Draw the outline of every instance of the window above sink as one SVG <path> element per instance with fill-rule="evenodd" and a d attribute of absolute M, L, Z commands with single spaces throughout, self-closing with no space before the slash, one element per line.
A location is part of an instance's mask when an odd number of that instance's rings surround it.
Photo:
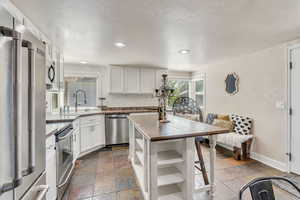
<path fill-rule="evenodd" d="M 65 77 L 65 105 L 69 105 L 71 108 L 75 106 L 76 102 L 76 98 L 77 98 L 77 102 L 78 108 L 94 108 L 97 106 L 98 82 L 98 78 L 94 77 Z"/>

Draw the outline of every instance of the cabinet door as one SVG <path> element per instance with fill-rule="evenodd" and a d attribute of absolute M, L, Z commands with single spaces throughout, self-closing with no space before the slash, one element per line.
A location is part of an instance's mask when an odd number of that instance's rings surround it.
<path fill-rule="evenodd" d="M 105 117 L 103 116 L 101 116 L 99 120 L 96 124 L 92 125 L 89 127 L 88 142 L 88 148 L 91 149 L 98 146 L 105 145 Z"/>
<path fill-rule="evenodd" d="M 104 124 L 95 124 L 86 126 L 81 128 L 81 133 L 80 131 L 81 138 L 80 136 L 81 140 L 80 142 L 81 152 L 82 152 L 90 150 L 95 147 L 103 145 L 105 145 L 105 128 Z M 104 122 L 104 119 L 103 121 Z"/>
<path fill-rule="evenodd" d="M 91 149 L 92 149 L 92 148 L 97 146 L 98 135 L 98 131 L 97 129 L 99 128 L 98 125 L 93 125 L 89 127 L 90 130 L 88 138 L 88 148 Z"/>
<path fill-rule="evenodd" d="M 93 148 L 97 146 L 105 145 L 105 137 L 104 126 L 98 124 L 94 126 L 94 130 L 91 134 L 90 148 Z"/>
<path fill-rule="evenodd" d="M 46 143 L 46 184 L 50 186 L 48 193 L 47 191 L 46 199 L 49 200 L 55 200 L 57 195 L 56 182 L 56 167 L 57 169 L 56 163 L 56 159 L 55 140 L 55 136 L 51 136 L 50 138 L 47 138 Z"/>
<path fill-rule="evenodd" d="M 60 89 L 64 89 L 64 59 L 62 54 L 60 54 L 59 57 L 59 87 Z"/>
<path fill-rule="evenodd" d="M 125 70 L 125 93 L 139 93 L 140 91 L 140 70 L 137 68 L 126 67 Z"/>
<path fill-rule="evenodd" d="M 74 157 L 74 161 L 77 159 L 80 153 L 80 138 L 79 129 L 76 129 L 73 134 L 73 140 L 74 138 L 73 142 L 74 140 L 73 144 L 74 150 L 73 148 Z"/>
<path fill-rule="evenodd" d="M 89 128 L 90 130 L 89 126 L 84 126 L 80 128 L 80 153 L 81 153 L 89 149 L 89 144 L 88 146 L 89 140 L 88 142 L 89 135 L 89 131 L 90 133 Z"/>
<path fill-rule="evenodd" d="M 141 93 L 154 93 L 155 87 L 155 80 L 156 82 L 155 74 L 155 70 L 151 69 L 141 69 L 141 78 L 140 82 L 141 86 Z"/>
<path fill-rule="evenodd" d="M 59 88 L 59 66 L 60 64 L 58 59 L 59 59 L 58 53 L 56 49 L 54 47 L 52 50 L 52 56 L 51 60 L 50 65 L 47 71 L 48 75 L 48 78 L 51 83 L 52 87 L 52 90 L 58 90 Z M 50 77 L 54 79 L 53 80 L 52 83 L 49 78 L 49 73 L 50 75 Z M 52 65 L 52 69 L 50 72 L 49 69 Z"/>
<path fill-rule="evenodd" d="M 52 47 L 48 44 L 46 44 L 46 65 L 45 76 L 46 84 L 48 84 L 52 85 L 52 84 L 50 80 L 48 75 L 49 69 L 52 64 Z"/>
<path fill-rule="evenodd" d="M 105 137 L 105 117 L 106 116 L 102 115 L 100 117 L 101 120 L 98 123 L 97 127 L 96 128 L 96 132 L 94 137 L 96 138 L 95 142 L 95 146 L 105 145 L 105 140 L 106 142 Z"/>
<path fill-rule="evenodd" d="M 55 84 L 56 88 L 60 89 L 59 88 L 60 80 L 60 56 L 58 51 L 56 48 L 54 55 L 55 56 L 53 60 L 54 60 L 55 64 Z"/>
<path fill-rule="evenodd" d="M 123 78 L 124 74 L 123 69 L 122 67 L 112 66 L 111 65 L 110 72 L 110 93 L 123 93 L 124 87 L 124 80 Z"/>

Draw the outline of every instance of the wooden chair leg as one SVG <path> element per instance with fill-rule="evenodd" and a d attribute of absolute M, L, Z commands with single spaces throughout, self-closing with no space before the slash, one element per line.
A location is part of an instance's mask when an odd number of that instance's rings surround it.
<path fill-rule="evenodd" d="M 247 141 L 243 143 L 242 144 L 242 155 L 241 160 L 248 160 L 250 157 L 250 153 L 252 141 L 252 138 Z"/>
<path fill-rule="evenodd" d="M 237 147 L 233 147 L 233 155 L 235 160 L 241 160 L 241 149 Z"/>
<path fill-rule="evenodd" d="M 208 185 L 209 183 L 207 172 L 205 166 L 202 152 L 200 142 L 195 141 L 195 144 L 196 148 L 199 161 L 200 166 L 204 181 L 205 185 Z M 197 168 L 199 169 L 198 166 Z"/>

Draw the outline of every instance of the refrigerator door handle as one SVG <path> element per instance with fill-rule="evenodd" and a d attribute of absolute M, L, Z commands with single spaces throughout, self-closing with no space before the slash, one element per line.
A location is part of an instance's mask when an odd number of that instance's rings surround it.
<path fill-rule="evenodd" d="M 0 195 L 13 189 L 21 185 L 23 177 L 22 176 L 22 168 L 21 163 L 22 147 L 21 130 L 19 118 L 20 114 L 19 104 L 20 105 L 19 91 L 21 83 L 20 84 L 19 79 L 20 71 L 19 73 L 21 62 L 21 34 L 18 32 L 8 28 L 4 27 L 0 27 L 0 35 L 12 38 L 12 64 L 11 71 L 12 91 L 12 106 L 12 119 L 10 124 L 12 131 L 12 138 L 13 138 L 12 142 L 14 159 L 13 164 L 14 162 L 13 171 L 13 178 L 12 182 L 8 183 L 0 184 Z"/>
<path fill-rule="evenodd" d="M 28 156 L 29 154 L 28 160 L 28 164 L 27 168 L 22 171 L 22 176 L 27 176 L 33 173 L 35 168 L 35 114 L 34 110 L 35 100 L 35 50 L 33 45 L 30 41 L 24 40 L 22 42 L 22 47 L 24 47 L 28 49 L 28 138 Z"/>
<path fill-rule="evenodd" d="M 49 185 L 41 185 L 37 187 L 38 191 L 38 194 L 36 200 L 43 200 L 47 193 L 49 189 Z"/>

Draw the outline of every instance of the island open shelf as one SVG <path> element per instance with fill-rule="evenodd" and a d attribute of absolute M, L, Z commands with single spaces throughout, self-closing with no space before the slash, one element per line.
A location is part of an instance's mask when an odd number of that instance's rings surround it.
<path fill-rule="evenodd" d="M 131 115 L 128 117 L 130 122 L 129 157 L 145 200 L 192 200 L 195 192 L 206 191 L 210 191 L 212 200 L 214 197 L 214 173 L 215 151 L 215 138 L 216 134 L 226 133 L 229 130 L 205 124 L 188 120 L 173 116 L 168 117 L 171 122 L 162 124 L 158 122 L 156 114 L 148 114 L 142 115 Z M 194 181 L 195 137 L 207 135 L 210 140 L 210 162 L 211 166 L 210 177 L 210 185 L 200 188 L 195 189 Z"/>

